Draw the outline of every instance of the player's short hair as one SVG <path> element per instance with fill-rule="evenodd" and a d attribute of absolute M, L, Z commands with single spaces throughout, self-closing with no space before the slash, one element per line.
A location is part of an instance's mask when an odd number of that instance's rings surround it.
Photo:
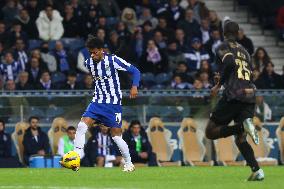
<path fill-rule="evenodd" d="M 132 121 L 131 122 L 129 128 L 134 127 L 132 126 L 137 125 L 141 126 L 141 124 L 139 120 L 134 120 Z"/>
<path fill-rule="evenodd" d="M 67 128 L 67 133 L 69 131 L 73 131 L 71 130 L 76 131 L 76 128 L 74 126 L 70 126 Z"/>
<path fill-rule="evenodd" d="M 86 47 L 89 49 L 93 49 L 95 48 L 100 49 L 104 48 L 104 44 L 103 41 L 102 41 L 96 37 L 92 36 L 94 35 L 89 35 L 87 40 L 86 43 Z"/>
<path fill-rule="evenodd" d="M 224 26 L 224 36 L 227 38 L 236 40 L 238 36 L 239 26 L 236 22 L 230 20 L 226 20 L 228 21 L 225 21 Z"/>
<path fill-rule="evenodd" d="M 30 123 L 32 119 L 35 119 L 39 121 L 40 120 L 39 117 L 35 116 L 30 116 L 28 120 L 29 122 Z"/>
<path fill-rule="evenodd" d="M 5 121 L 2 119 L 0 119 L 0 123 L 2 123 L 5 129 Z"/>

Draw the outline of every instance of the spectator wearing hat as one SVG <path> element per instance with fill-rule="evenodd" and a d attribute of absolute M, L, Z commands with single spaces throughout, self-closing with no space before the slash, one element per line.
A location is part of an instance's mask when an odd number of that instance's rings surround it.
<path fill-rule="evenodd" d="M 47 5 L 44 10 L 40 12 L 39 16 L 36 21 L 37 28 L 38 28 L 40 40 L 41 39 L 45 41 L 52 40 L 58 40 L 63 36 L 64 30 L 63 25 L 62 23 L 63 19 L 58 11 L 53 9 L 54 8 L 50 5 Z"/>
<path fill-rule="evenodd" d="M 209 60 L 210 58 L 209 54 L 202 48 L 202 46 L 200 38 L 193 38 L 191 42 L 191 47 L 189 50 L 184 53 L 185 59 L 186 57 L 188 67 L 190 71 L 196 71 L 200 69 L 202 59 L 203 60 Z"/>

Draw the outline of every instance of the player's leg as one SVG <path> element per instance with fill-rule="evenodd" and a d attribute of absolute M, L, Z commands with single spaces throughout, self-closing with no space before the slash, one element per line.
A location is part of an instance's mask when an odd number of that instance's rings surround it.
<path fill-rule="evenodd" d="M 258 163 L 255 158 L 253 150 L 249 143 L 247 142 L 246 137 L 247 136 L 245 132 L 242 132 L 244 133 L 235 136 L 235 142 L 239 150 L 243 156 L 247 163 L 250 167 L 252 171 L 252 173 L 248 179 L 248 181 L 259 181 L 264 179 L 264 174 L 263 170 L 259 167 Z"/>
<path fill-rule="evenodd" d="M 113 140 L 117 145 L 122 155 L 125 162 L 124 169 L 124 171 L 129 172 L 134 171 L 135 168 L 131 161 L 131 157 L 129 151 L 129 149 L 127 143 L 123 140 L 122 135 L 122 129 L 120 128 L 112 127 L 111 130 L 111 135 Z"/>
<path fill-rule="evenodd" d="M 75 136 L 74 145 L 74 151 L 78 153 L 80 157 L 82 157 L 85 143 L 85 135 L 88 129 L 88 127 L 90 127 L 94 124 L 95 120 L 89 117 L 82 117 L 80 122 L 78 124 Z"/>

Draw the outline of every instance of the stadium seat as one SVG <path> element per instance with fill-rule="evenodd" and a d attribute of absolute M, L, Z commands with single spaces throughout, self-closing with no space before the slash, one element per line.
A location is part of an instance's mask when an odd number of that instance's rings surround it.
<path fill-rule="evenodd" d="M 59 72 L 55 72 L 57 73 L 53 73 L 51 76 L 51 79 L 52 83 L 56 83 L 56 84 L 65 82 L 66 81 L 66 77 L 63 73 Z"/>
<path fill-rule="evenodd" d="M 46 111 L 46 117 L 49 118 L 53 118 L 58 117 L 62 114 L 64 113 L 64 109 L 62 107 L 52 106 L 50 108 L 49 106 L 47 110 Z"/>
<path fill-rule="evenodd" d="M 164 166 L 178 165 L 178 162 L 170 162 L 171 158 L 173 154 L 173 148 L 170 144 L 170 140 L 172 135 L 171 131 L 170 131 L 164 127 L 164 123 L 162 122 L 160 118 L 156 117 L 152 117 L 149 122 L 149 126 L 146 131 L 153 148 L 153 152 L 157 154 L 157 159 L 163 167 Z"/>
<path fill-rule="evenodd" d="M 29 40 L 28 42 L 29 50 L 34 50 L 32 49 L 40 48 L 40 47 L 42 43 L 42 41 L 40 40 Z"/>
<path fill-rule="evenodd" d="M 155 84 L 155 76 L 151 73 L 143 73 L 142 75 L 141 73 L 141 78 L 142 84 L 144 87 L 145 88 L 149 88 Z"/>
<path fill-rule="evenodd" d="M 158 74 L 155 78 L 155 80 L 156 84 L 165 85 L 169 84 L 171 80 L 172 74 L 170 73 L 162 73 Z"/>
<path fill-rule="evenodd" d="M 283 165 L 284 163 L 284 117 L 282 117 L 280 121 L 279 125 L 276 131 L 276 134 L 278 141 L 280 153 L 280 160 Z"/>
<path fill-rule="evenodd" d="M 122 120 L 122 130 L 123 134 L 127 129 L 128 131 L 129 125 L 129 124 L 126 120 Z"/>
<path fill-rule="evenodd" d="M 25 131 L 29 126 L 28 123 L 24 122 L 19 122 L 15 125 L 15 129 L 13 133 L 12 134 L 12 139 L 16 148 L 16 149 L 18 156 L 19 160 L 23 165 L 24 163 L 23 154 L 24 152 L 23 139 Z"/>
<path fill-rule="evenodd" d="M 268 157 L 270 152 L 271 148 L 269 143 L 271 142 L 272 143 L 274 141 L 269 141 L 268 136 L 269 138 L 269 132 L 267 129 L 263 128 L 263 124 L 260 120 L 259 118 L 255 117 L 253 118 L 253 122 L 255 126 L 258 131 L 259 139 L 259 144 L 257 145 L 255 145 L 250 137 L 247 137 L 248 143 L 250 144 L 254 151 L 255 156 L 260 165 L 277 165 L 278 163 L 276 159 Z"/>
<path fill-rule="evenodd" d="M 238 157 L 239 153 L 237 146 L 235 145 L 234 138 L 235 137 L 231 136 L 226 138 L 221 138 L 217 140 L 214 141 L 214 143 L 216 154 L 216 159 L 218 164 L 221 165 L 228 166 L 226 165 L 233 166 L 245 165 L 245 161 L 236 161 L 237 157 Z"/>
<path fill-rule="evenodd" d="M 52 154 L 57 154 L 58 146 L 59 139 L 65 134 L 67 129 L 68 125 L 67 121 L 63 118 L 62 117 L 58 117 L 53 120 L 52 125 L 48 132 L 48 135 L 52 152 Z"/>
<path fill-rule="evenodd" d="M 83 39 L 73 38 L 62 38 L 61 40 L 65 48 L 66 48 L 70 51 L 78 51 L 82 48 L 84 47 L 85 43 Z"/>
<path fill-rule="evenodd" d="M 45 116 L 45 114 L 43 110 L 39 107 L 35 106 L 31 106 L 30 108 L 29 106 L 28 115 L 29 113 L 28 117 L 32 116 L 36 116 L 40 118 L 44 118 Z"/>
<path fill-rule="evenodd" d="M 204 136 L 204 132 L 197 128 L 197 126 L 195 122 L 192 118 L 184 118 L 181 123 L 181 127 L 178 131 L 178 135 L 180 143 L 180 147 L 183 153 L 183 162 L 187 165 L 196 166 L 194 165 L 201 166 L 212 166 L 214 162 L 212 161 L 208 162 L 204 162 L 203 160 L 205 156 L 206 149 L 203 143 Z"/>

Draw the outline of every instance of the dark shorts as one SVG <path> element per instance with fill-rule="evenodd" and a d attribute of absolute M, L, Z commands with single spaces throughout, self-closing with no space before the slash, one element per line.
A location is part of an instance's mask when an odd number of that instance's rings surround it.
<path fill-rule="evenodd" d="M 228 125 L 233 119 L 235 123 L 242 123 L 245 119 L 249 118 L 253 118 L 255 109 L 255 104 L 253 103 L 245 103 L 240 101 L 234 100 L 228 101 L 223 97 L 222 97 L 217 104 L 210 117 L 210 120 L 219 125 Z"/>

